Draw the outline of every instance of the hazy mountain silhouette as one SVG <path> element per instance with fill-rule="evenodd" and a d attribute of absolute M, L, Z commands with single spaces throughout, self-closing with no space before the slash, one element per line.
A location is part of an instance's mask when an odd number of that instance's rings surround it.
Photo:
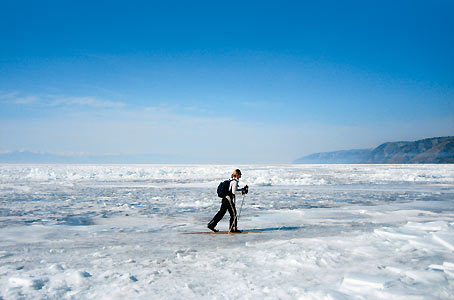
<path fill-rule="evenodd" d="M 0 154 L 0 163 L 69 163 L 92 164 L 136 164 L 147 163 L 151 164 L 156 163 L 183 163 L 182 159 L 171 155 L 149 154 L 72 154 L 58 154 L 43 152 L 21 151 L 12 151 Z"/>
<path fill-rule="evenodd" d="M 294 163 L 305 164 L 343 164 L 387 164 L 391 163 L 402 164 L 411 163 L 409 164 L 426 163 L 454 163 L 454 136 L 448 137 L 439 137 L 431 138 L 410 142 L 387 142 L 373 149 L 353 150 L 344 150 L 331 152 L 317 153 L 302 157 L 294 161 Z"/>

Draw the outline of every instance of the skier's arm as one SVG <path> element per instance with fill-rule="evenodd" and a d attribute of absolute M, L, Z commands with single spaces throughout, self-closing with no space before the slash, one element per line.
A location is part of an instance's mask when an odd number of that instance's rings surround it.
<path fill-rule="evenodd" d="M 237 180 L 233 180 L 232 185 L 232 189 L 231 187 L 232 193 L 237 194 L 244 194 L 245 192 L 245 188 L 239 188 L 238 186 L 238 182 Z"/>
<path fill-rule="evenodd" d="M 232 193 L 237 194 L 241 194 L 243 191 L 243 189 L 238 187 L 238 181 L 236 180 L 232 180 L 232 184 L 231 189 Z"/>

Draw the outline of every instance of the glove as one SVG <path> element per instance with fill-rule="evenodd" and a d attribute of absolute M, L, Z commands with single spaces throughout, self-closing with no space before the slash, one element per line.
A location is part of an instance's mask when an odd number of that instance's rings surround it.
<path fill-rule="evenodd" d="M 246 185 L 243 189 L 243 194 L 247 194 L 248 192 L 248 185 Z"/>

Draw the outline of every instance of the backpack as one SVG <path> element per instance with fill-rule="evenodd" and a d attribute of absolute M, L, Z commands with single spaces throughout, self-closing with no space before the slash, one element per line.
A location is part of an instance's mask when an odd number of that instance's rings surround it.
<path fill-rule="evenodd" d="M 231 180 L 226 180 L 221 182 L 220 182 L 219 186 L 218 184 L 217 193 L 218 197 L 223 198 L 227 196 L 230 192 L 230 184 Z"/>

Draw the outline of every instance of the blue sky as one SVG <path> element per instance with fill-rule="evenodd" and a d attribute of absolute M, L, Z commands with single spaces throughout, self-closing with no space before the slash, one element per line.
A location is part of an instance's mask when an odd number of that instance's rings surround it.
<path fill-rule="evenodd" d="M 162 154 L 178 157 L 178 161 L 204 163 L 287 163 L 303 155 L 314 152 L 373 147 L 385 141 L 409 140 L 454 134 L 454 1 L 143 1 L 1 1 L 0 18 L 0 151 L 23 150 L 63 153 L 89 153 Z"/>

